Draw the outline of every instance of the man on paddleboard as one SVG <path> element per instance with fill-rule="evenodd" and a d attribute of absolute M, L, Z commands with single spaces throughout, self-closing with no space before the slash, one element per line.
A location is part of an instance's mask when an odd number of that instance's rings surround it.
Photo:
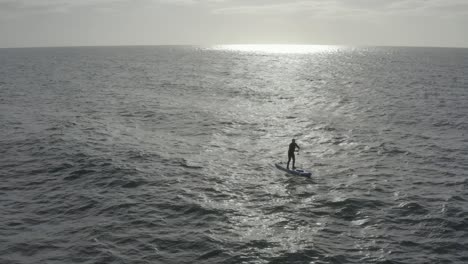
<path fill-rule="evenodd" d="M 289 164 L 292 158 L 292 165 L 293 171 L 295 168 L 295 155 L 294 153 L 296 148 L 297 148 L 299 152 L 300 147 L 295 143 L 295 139 L 292 139 L 292 141 L 289 145 L 288 156 L 287 168 L 289 171 Z"/>

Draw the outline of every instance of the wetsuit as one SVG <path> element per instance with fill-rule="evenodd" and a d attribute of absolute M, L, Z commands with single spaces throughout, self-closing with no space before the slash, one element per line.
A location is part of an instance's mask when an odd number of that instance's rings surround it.
<path fill-rule="evenodd" d="M 295 154 L 294 154 L 296 146 L 299 150 L 300 148 L 295 142 L 291 142 L 293 143 L 290 143 L 288 152 L 288 156 L 287 169 L 289 169 L 289 164 L 292 158 L 293 163 L 292 164 L 292 168 L 295 169 Z"/>

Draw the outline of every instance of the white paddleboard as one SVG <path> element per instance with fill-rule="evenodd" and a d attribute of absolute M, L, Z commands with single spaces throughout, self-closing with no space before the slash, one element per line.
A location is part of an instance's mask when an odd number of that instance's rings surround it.
<path fill-rule="evenodd" d="M 288 169 L 280 164 L 279 163 L 275 163 L 276 168 L 280 170 L 284 171 L 290 174 L 302 176 L 309 177 L 313 174 L 312 173 L 301 169 L 297 169 L 297 168 L 293 170 Z"/>

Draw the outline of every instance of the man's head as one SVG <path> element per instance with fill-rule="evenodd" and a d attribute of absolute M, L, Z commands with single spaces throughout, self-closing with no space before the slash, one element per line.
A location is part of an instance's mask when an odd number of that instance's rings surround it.
<path fill-rule="evenodd" d="M 292 143 L 295 143 L 295 139 L 292 139 Z"/>

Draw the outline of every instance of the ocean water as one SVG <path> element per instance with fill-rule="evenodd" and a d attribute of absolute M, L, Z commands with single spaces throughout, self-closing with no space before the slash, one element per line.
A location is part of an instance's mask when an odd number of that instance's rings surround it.
<path fill-rule="evenodd" d="M 468 263 L 468 49 L 312 46 L 220 46 L 212 47 L 161 46 L 157 47 L 103 47 L 0 49 L 0 264 L 64 263 L 362 263 Z M 272 166 L 276 162 L 286 162 L 288 145 L 293 137 L 301 148 L 296 161 L 297 166 L 312 171 L 312 178 L 288 175 Z"/>

